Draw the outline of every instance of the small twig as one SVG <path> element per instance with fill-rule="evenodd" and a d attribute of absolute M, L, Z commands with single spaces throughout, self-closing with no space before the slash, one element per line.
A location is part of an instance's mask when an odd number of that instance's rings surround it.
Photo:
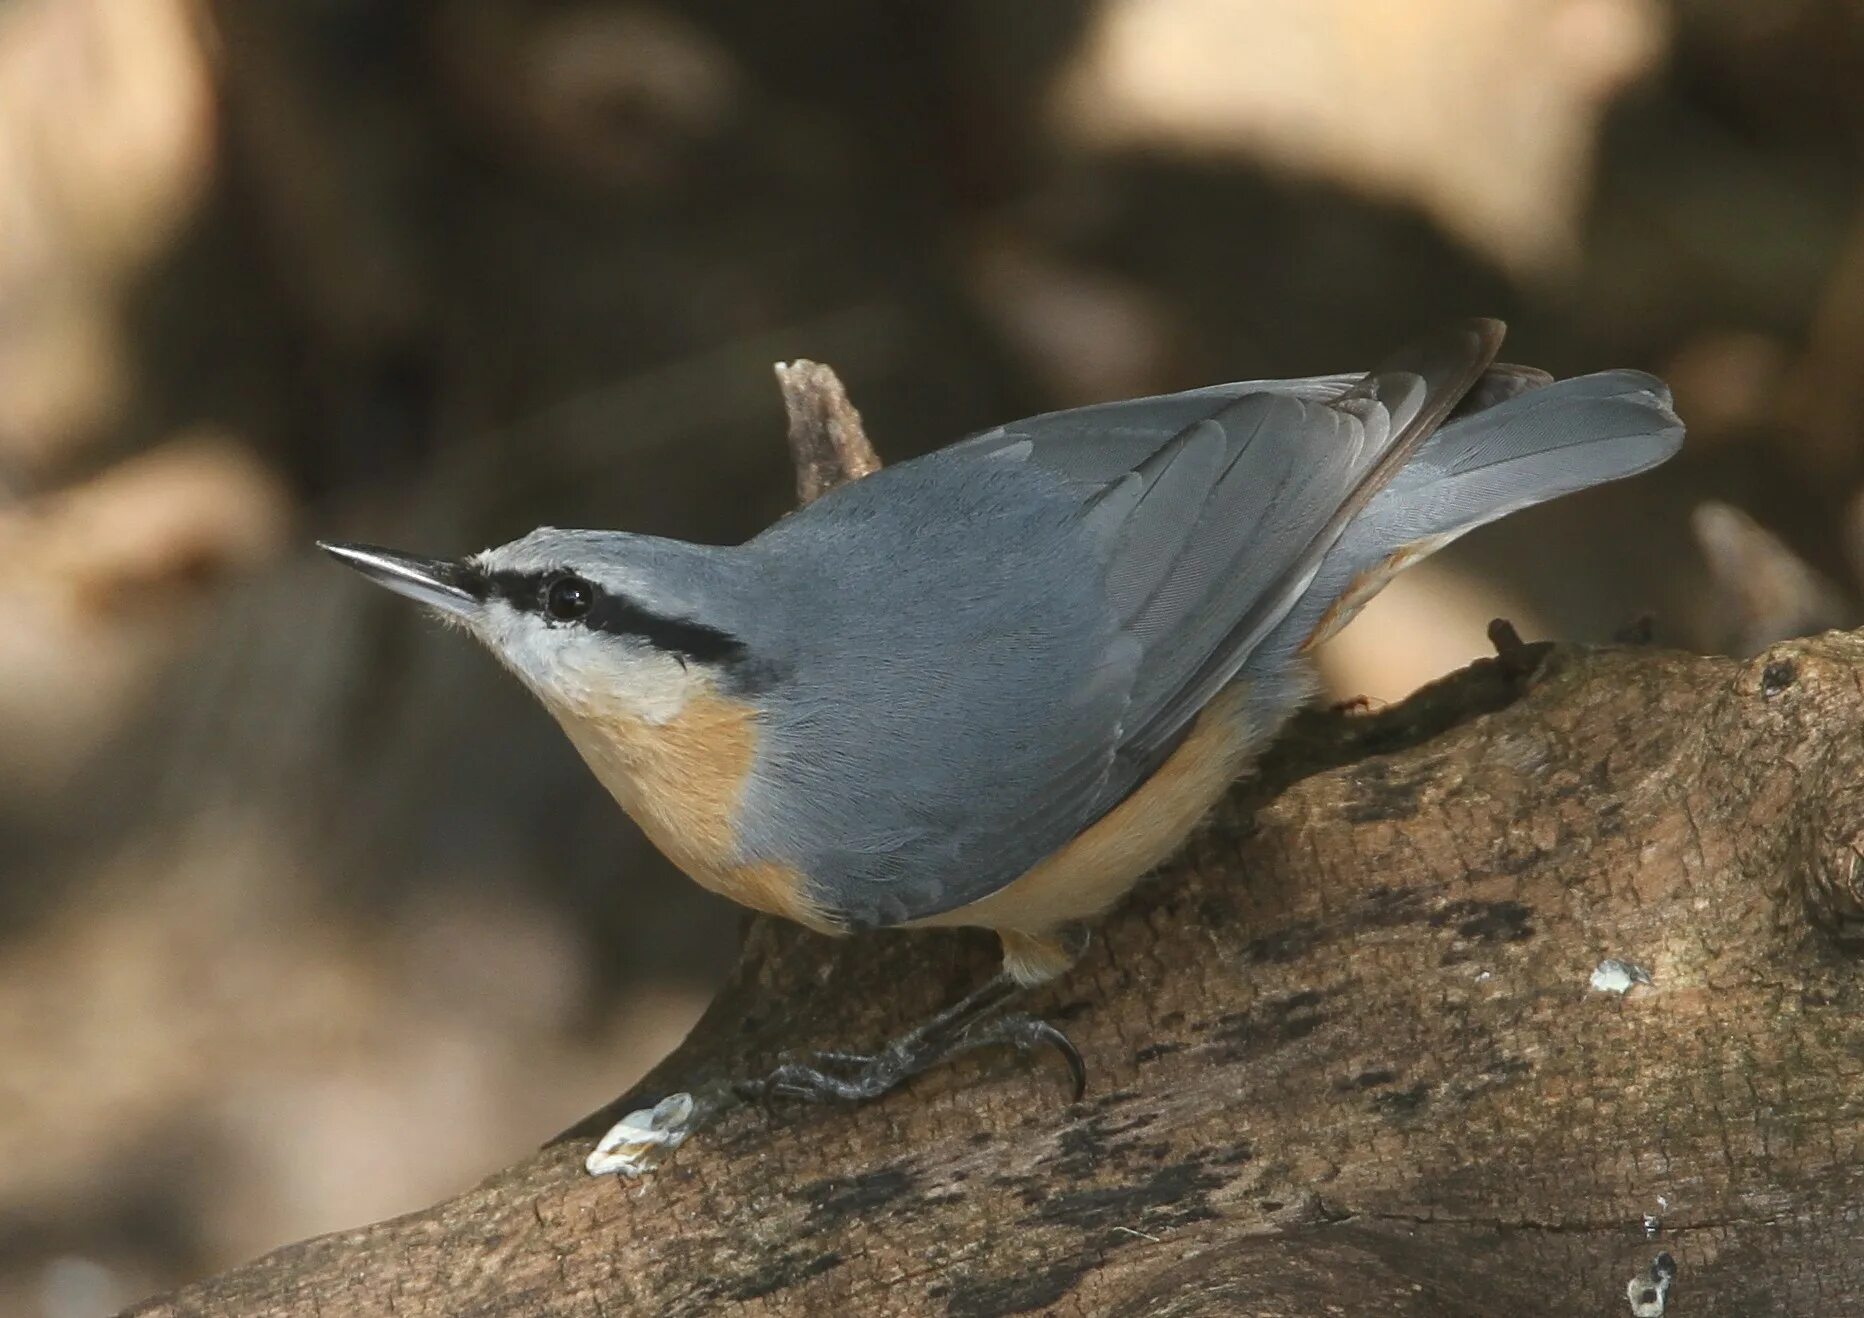
<path fill-rule="evenodd" d="M 784 396 L 789 422 L 788 438 L 796 473 L 798 505 L 805 505 L 832 489 L 876 471 L 883 465 L 865 434 L 861 418 L 832 367 L 802 359 L 774 365 L 775 373 Z"/>
<path fill-rule="evenodd" d="M 1614 631 L 1612 639 L 1615 644 L 1640 647 L 1654 644 L 1656 620 L 1653 613 L 1645 611 L 1627 620 Z"/>
<path fill-rule="evenodd" d="M 1497 654 L 1497 660 L 1505 676 L 1512 681 L 1518 681 L 1533 675 L 1545 646 L 1530 646 L 1523 642 L 1511 621 L 1496 617 L 1488 626 L 1487 635 Z"/>

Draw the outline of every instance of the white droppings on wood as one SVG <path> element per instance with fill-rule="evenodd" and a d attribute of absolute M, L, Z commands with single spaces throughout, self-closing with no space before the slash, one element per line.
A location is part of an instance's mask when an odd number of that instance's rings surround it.
<path fill-rule="evenodd" d="M 691 1131 L 696 1105 L 691 1093 L 677 1092 L 663 1099 L 651 1109 L 640 1109 L 629 1113 L 611 1127 L 584 1161 L 589 1175 L 620 1174 L 636 1178 L 655 1168 L 664 1156 L 681 1145 Z"/>
<path fill-rule="evenodd" d="M 1654 980 L 1649 971 L 1636 964 L 1616 959 L 1607 959 L 1600 962 L 1591 974 L 1590 985 L 1593 990 L 1624 995 L 1637 985 L 1654 986 Z"/>

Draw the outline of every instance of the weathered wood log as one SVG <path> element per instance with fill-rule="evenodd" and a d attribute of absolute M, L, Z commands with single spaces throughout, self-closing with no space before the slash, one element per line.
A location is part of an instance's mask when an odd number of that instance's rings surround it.
<path fill-rule="evenodd" d="M 738 972 L 687 1041 L 631 1093 L 532 1157 L 430 1211 L 297 1244 L 132 1311 L 140 1315 L 741 1313 L 1500 1314 L 1832 1315 L 1864 1311 L 1864 710 L 1864 637 L 1841 634 L 1779 645 L 1752 661 L 1522 644 L 1499 631 L 1502 651 L 1382 712 L 1307 714 L 1176 860 L 1113 915 L 1081 965 L 1031 1003 L 1067 1028 L 1093 1068 L 1089 1096 L 1067 1105 L 1061 1073 L 1044 1059 L 973 1056 L 864 1108 L 732 1107 L 641 1181 L 586 1176 L 581 1158 L 607 1121 L 677 1090 L 707 1091 L 766 1070 L 782 1053 L 885 1039 L 980 980 L 994 962 L 990 939 L 959 934 L 888 934 L 835 941 L 760 920 L 751 927 Z"/>

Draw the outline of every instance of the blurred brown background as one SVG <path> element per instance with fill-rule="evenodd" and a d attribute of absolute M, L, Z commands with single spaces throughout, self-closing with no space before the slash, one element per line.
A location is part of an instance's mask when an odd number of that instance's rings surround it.
<path fill-rule="evenodd" d="M 413 1208 L 474 1181 L 617 1093 L 679 1036 L 730 959 L 736 915 L 669 874 L 587 776 L 546 717 L 480 653 L 308 551 L 317 534 L 456 553 L 549 523 L 741 539 L 784 509 L 789 489 L 771 361 L 807 355 L 838 366 L 885 456 L 897 458 L 1031 410 L 1228 379 L 1354 368 L 1449 316 L 1488 312 L 1513 323 L 1508 356 L 1567 372 L 1640 364 L 1670 377 L 1693 437 L 1669 469 L 1492 527 L 1402 580 L 1329 650 L 1330 689 L 1390 698 L 1484 650 L 1483 623 L 1505 613 L 1527 634 L 1603 640 L 1648 609 L 1660 642 L 1733 651 L 1858 618 L 1864 461 L 1854 422 L 1864 390 L 1864 13 L 1842 0 L 1175 0 L 596 3 L 591 0 L 0 0 L 0 1313 L 90 1315 L 294 1238 Z"/>

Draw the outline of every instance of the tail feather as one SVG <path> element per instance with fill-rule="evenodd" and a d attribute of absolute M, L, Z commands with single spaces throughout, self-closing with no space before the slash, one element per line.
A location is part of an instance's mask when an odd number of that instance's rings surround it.
<path fill-rule="evenodd" d="M 1616 370 L 1529 388 L 1452 420 L 1427 439 L 1351 523 L 1327 555 L 1306 594 L 1256 653 L 1266 659 L 1312 648 L 1341 627 L 1399 571 L 1477 527 L 1521 509 L 1594 485 L 1633 475 L 1660 464 L 1676 452 L 1685 433 L 1663 382 L 1643 372 Z"/>

